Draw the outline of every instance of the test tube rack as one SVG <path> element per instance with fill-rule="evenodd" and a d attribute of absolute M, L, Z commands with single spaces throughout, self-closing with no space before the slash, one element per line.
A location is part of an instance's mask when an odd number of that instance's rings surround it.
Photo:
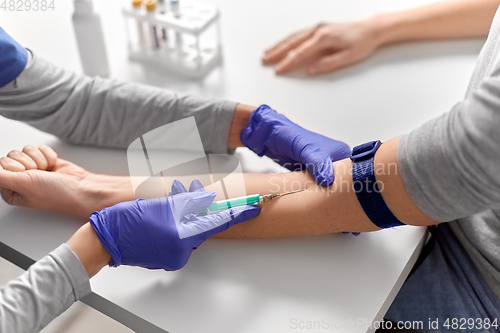
<path fill-rule="evenodd" d="M 125 19 L 129 54 L 131 60 L 158 66 L 181 75 L 193 78 L 202 78 L 222 61 L 219 14 L 216 7 L 209 4 L 190 1 L 181 1 L 176 11 L 171 9 L 167 0 L 164 8 L 158 7 L 154 12 L 148 12 L 144 6 L 138 9 L 130 6 L 124 7 L 122 11 Z M 152 40 L 151 29 L 155 29 L 158 35 L 159 41 Z M 137 36 L 142 32 L 144 36 Z"/>

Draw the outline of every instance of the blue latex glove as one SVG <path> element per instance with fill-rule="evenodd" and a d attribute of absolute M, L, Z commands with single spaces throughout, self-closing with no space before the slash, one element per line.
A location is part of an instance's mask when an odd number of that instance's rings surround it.
<path fill-rule="evenodd" d="M 197 249 L 208 237 L 226 230 L 231 226 L 245 221 L 254 217 L 259 214 L 260 208 L 256 206 L 247 206 L 237 207 L 214 214 L 197 217 L 195 213 L 208 207 L 217 195 L 213 192 L 205 192 L 200 182 L 196 181 L 191 184 L 192 192 L 178 192 L 179 185 L 173 186 L 173 192 L 178 194 L 170 194 L 166 197 L 149 200 L 142 199 L 121 203 L 92 214 L 90 221 L 103 245 L 112 257 L 110 266 L 129 265 L 153 269 L 176 270 L 185 266 L 193 250 Z"/>
<path fill-rule="evenodd" d="M 28 59 L 28 51 L 20 45 L 0 27 L 0 55 L 1 53 L 0 62 L 0 88 L 17 78 L 19 74 L 23 71 L 26 66 Z"/>
<path fill-rule="evenodd" d="M 252 112 L 247 128 L 243 129 L 240 136 L 242 143 L 260 156 L 266 155 L 281 165 L 293 171 L 300 170 L 306 167 L 319 185 L 328 186 L 332 184 L 334 180 L 333 166 L 332 162 L 346 158 L 351 155 L 350 147 L 346 144 L 309 131 L 292 122 L 266 105 L 262 105 Z"/>

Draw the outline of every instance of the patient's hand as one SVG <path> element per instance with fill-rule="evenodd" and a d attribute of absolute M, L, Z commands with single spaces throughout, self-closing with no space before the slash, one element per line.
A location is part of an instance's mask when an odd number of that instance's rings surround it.
<path fill-rule="evenodd" d="M 118 177 L 93 174 L 70 162 L 58 158 L 56 153 L 49 146 L 42 146 L 38 148 L 31 146 L 26 146 L 22 152 L 13 150 L 5 157 L 0 158 L 0 178 L 1 196 L 8 204 L 47 210 L 87 217 L 94 211 L 99 210 L 120 201 L 130 200 L 130 182 L 124 182 Z"/>

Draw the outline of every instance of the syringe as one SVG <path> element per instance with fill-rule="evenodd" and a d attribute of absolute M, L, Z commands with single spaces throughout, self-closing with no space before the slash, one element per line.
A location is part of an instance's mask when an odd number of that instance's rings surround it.
<path fill-rule="evenodd" d="M 247 205 L 258 205 L 262 203 L 273 199 L 282 196 L 300 192 L 304 191 L 305 189 L 298 190 L 277 194 L 271 194 L 261 195 L 257 194 L 241 197 L 226 200 L 218 201 L 213 203 L 207 208 L 203 210 L 198 212 L 197 215 L 203 215 L 210 214 L 224 210 L 234 207 L 242 206 Z"/>

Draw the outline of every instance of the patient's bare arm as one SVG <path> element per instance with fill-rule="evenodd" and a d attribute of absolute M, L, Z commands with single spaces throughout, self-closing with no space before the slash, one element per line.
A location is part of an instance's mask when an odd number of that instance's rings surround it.
<path fill-rule="evenodd" d="M 319 187 L 308 174 L 299 172 L 276 174 L 244 174 L 247 194 L 280 193 L 307 187 L 306 191 L 265 202 L 262 206 L 261 214 L 248 222 L 234 226 L 219 236 L 228 238 L 275 237 L 328 234 L 342 231 L 359 232 L 379 230 L 367 217 L 359 204 L 353 188 L 351 171 L 352 163 L 348 158 L 334 163 L 335 181 L 330 187 Z M 17 152 L 9 154 L 9 157 L 0 159 L 0 165 L 5 170 L 0 170 L 0 185 L 3 189 L 2 196 L 6 199 L 6 192 L 17 201 L 12 204 L 73 213 L 87 218 L 92 212 L 120 202 L 135 199 L 130 180 L 126 177 L 118 177 L 92 174 L 66 161 L 57 160 L 50 171 L 35 170 L 33 165 L 35 157 L 28 159 Z M 397 147 L 399 138 L 384 143 L 375 156 L 375 171 L 378 181 L 383 183 L 382 195 L 395 216 L 405 223 L 413 225 L 429 225 L 438 223 L 429 218 L 417 208 L 407 193 L 397 168 Z M 33 155 L 31 149 L 25 150 L 25 155 Z M 57 170 L 57 164 L 64 166 Z M 9 171 L 15 167 L 18 172 Z M 207 190 L 211 190 L 211 186 L 207 185 Z M 22 171 L 23 167 L 30 170 Z"/>
<path fill-rule="evenodd" d="M 218 236 L 228 238 L 272 237 L 312 235 L 328 234 L 345 231 L 354 232 L 366 232 L 380 230 L 368 219 L 358 201 L 352 185 L 352 163 L 349 158 L 334 163 L 335 179 L 334 183 L 328 188 L 317 186 L 309 175 L 301 173 L 295 173 L 275 175 L 245 175 L 250 181 L 246 182 L 248 193 L 263 193 L 276 190 L 276 184 L 282 182 L 282 192 L 290 190 L 289 184 L 295 181 L 295 186 L 303 183 L 308 190 L 267 202 L 262 207 L 261 214 L 245 223 L 234 226 Z M 400 138 L 395 138 L 383 144 L 376 155 L 374 164 L 377 180 L 383 184 L 382 194 L 388 206 L 397 218 L 410 225 L 431 225 L 436 223 L 417 208 L 407 193 L 397 168 L 397 146 Z"/>

